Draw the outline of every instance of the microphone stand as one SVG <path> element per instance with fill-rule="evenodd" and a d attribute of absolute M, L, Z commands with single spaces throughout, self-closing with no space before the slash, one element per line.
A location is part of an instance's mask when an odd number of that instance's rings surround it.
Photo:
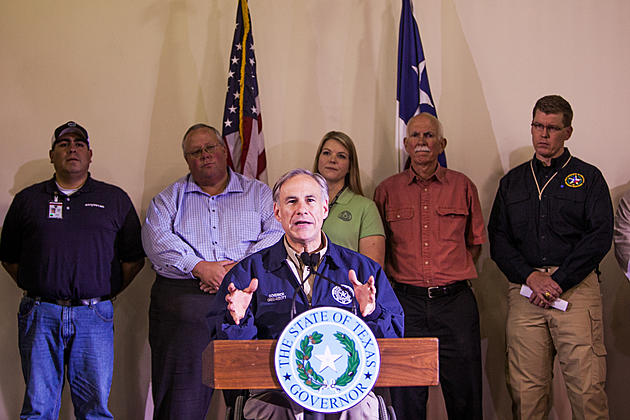
<path fill-rule="evenodd" d="M 343 289 L 351 296 L 352 304 L 352 311 L 354 315 L 357 315 L 357 303 L 356 298 L 354 294 L 354 290 L 351 286 L 339 283 L 324 275 L 320 272 L 315 269 L 318 261 L 318 257 L 308 254 L 307 252 L 303 252 L 300 256 L 300 258 L 304 265 L 308 267 L 310 273 L 320 277 L 332 284 Z"/>
<path fill-rule="evenodd" d="M 354 295 L 354 290 L 350 286 L 339 283 L 325 276 L 320 272 L 315 269 L 315 267 L 319 261 L 318 256 L 312 255 L 305 251 L 300 256 L 300 260 L 309 271 L 309 275 L 298 284 L 294 291 L 291 308 L 291 319 L 293 319 L 296 313 L 296 298 L 298 289 L 303 288 L 303 286 L 311 275 L 319 276 L 330 283 L 345 290 L 351 296 L 352 304 L 352 310 L 353 314 L 357 315 L 356 299 Z M 319 413 L 304 409 L 304 420 L 324 420 L 325 416 L 323 413 Z M 311 308 L 311 304 L 309 302 L 309 308 Z"/>
<path fill-rule="evenodd" d="M 296 314 L 296 299 L 299 288 L 303 290 L 303 286 L 306 282 L 308 280 L 309 276 L 305 277 L 301 282 L 300 281 L 297 287 L 295 287 L 292 299 L 290 317 L 290 321 L 291 319 L 292 321 Z M 308 304 L 310 310 L 311 306 L 310 301 Z"/>

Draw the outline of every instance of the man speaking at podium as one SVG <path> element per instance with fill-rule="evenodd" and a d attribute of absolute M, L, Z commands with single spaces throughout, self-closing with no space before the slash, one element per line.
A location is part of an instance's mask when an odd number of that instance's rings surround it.
<path fill-rule="evenodd" d="M 377 338 L 397 338 L 403 335 L 403 311 L 381 267 L 369 258 L 330 242 L 321 229 L 328 212 L 328 193 L 326 181 L 319 175 L 302 169 L 296 169 L 282 176 L 273 187 L 274 213 L 284 230 L 285 236 L 274 245 L 244 259 L 225 276 L 209 315 L 213 339 L 277 339 L 291 319 L 293 298 L 295 297 L 296 312 L 301 313 L 313 307 L 332 306 L 352 310 L 355 300 L 358 305 L 358 316 L 363 319 Z M 264 391 L 252 394 L 245 405 L 244 412 L 247 419 L 301 419 L 303 409 L 288 399 L 282 391 Z M 336 415 L 339 419 L 378 419 L 378 402 L 371 392 L 365 399 L 355 406 Z M 350 297 L 348 292 L 333 283 L 351 287 L 355 297 Z M 313 274 L 307 264 L 323 275 Z"/>

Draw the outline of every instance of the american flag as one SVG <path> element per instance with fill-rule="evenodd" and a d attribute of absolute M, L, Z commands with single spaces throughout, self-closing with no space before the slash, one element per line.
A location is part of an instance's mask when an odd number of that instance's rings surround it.
<path fill-rule="evenodd" d="M 400 21 L 398 59 L 396 142 L 399 151 L 398 160 L 398 168 L 400 172 L 409 166 L 409 158 L 404 148 L 404 141 L 408 121 L 414 116 L 425 111 L 437 117 L 437 113 L 431 93 L 427 74 L 425 58 L 417 24 L 413 14 L 413 6 L 410 0 L 402 0 L 402 9 Z M 438 159 L 440 164 L 446 168 L 446 158 L 443 152 Z"/>
<path fill-rule="evenodd" d="M 247 176 L 267 182 L 266 161 L 257 79 L 253 37 L 247 0 L 238 0 L 238 6 L 235 29 L 230 58 L 228 77 L 228 82 L 222 128 L 222 134 L 228 147 L 228 163 L 234 170 Z"/>

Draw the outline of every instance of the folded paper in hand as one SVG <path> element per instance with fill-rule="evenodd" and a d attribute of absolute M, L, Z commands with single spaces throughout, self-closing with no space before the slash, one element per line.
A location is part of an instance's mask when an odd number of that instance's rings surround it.
<path fill-rule="evenodd" d="M 562 311 L 566 311 L 568 306 L 568 302 L 562 299 L 558 298 L 551 303 L 551 307 Z M 531 288 L 527 285 L 523 284 L 520 290 L 520 294 L 525 297 L 529 298 L 533 292 Z"/>

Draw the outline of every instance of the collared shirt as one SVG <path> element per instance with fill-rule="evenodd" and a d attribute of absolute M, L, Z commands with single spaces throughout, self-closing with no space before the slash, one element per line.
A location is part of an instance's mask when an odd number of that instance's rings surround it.
<path fill-rule="evenodd" d="M 489 229 L 492 258 L 510 281 L 523 284 L 536 267 L 559 266 L 552 276 L 564 291 L 579 283 L 596 268 L 611 246 L 613 230 L 613 215 L 609 189 L 601 173 L 597 168 L 570 155 L 567 148 L 558 159 L 553 159 L 549 168 L 545 167 L 535 158 L 511 170 L 501 179 L 490 218 Z"/>
<path fill-rule="evenodd" d="M 384 231 L 381 219 L 377 209 L 373 201 L 361 195 L 355 193 L 346 187 L 339 195 L 334 203 L 331 203 L 328 216 L 324 221 L 322 229 L 330 238 L 332 242 L 358 252 L 360 239 L 371 236 L 384 236 Z"/>
<path fill-rule="evenodd" d="M 55 178 L 28 187 L 16 195 L 5 218 L 0 245 L 0 261 L 18 264 L 17 282 L 19 287 L 37 296 L 53 299 L 80 299 L 114 295 L 120 290 L 122 284 L 121 261 L 136 261 L 144 257 L 140 236 L 140 222 L 130 199 L 124 191 L 116 186 L 95 180 L 89 176 L 83 186 L 69 196 L 60 191 L 55 182 Z"/>
<path fill-rule="evenodd" d="M 302 286 L 304 291 L 310 303 L 312 299 L 312 292 L 315 279 L 315 274 L 305 267 L 300 257 L 301 255 L 290 246 L 285 236 L 283 241 L 287 254 L 287 263 L 300 283 L 304 282 Z M 318 251 L 311 254 L 311 256 L 317 253 L 318 261 L 315 270 L 321 261 L 321 256 L 325 254 L 328 246 L 327 237 L 322 233 L 322 246 Z M 307 279 L 309 280 L 305 282 L 303 281 Z"/>
<path fill-rule="evenodd" d="M 156 271 L 159 275 L 170 278 L 194 278 L 191 272 L 197 263 L 204 261 L 238 260 L 276 242 L 284 233 L 273 213 L 272 195 L 268 186 L 257 180 L 253 180 L 229 170 L 229 181 L 224 191 L 216 195 L 210 195 L 201 190 L 189 174 L 181 178 L 157 195 L 152 201 L 147 211 L 145 223 L 142 228 L 142 239 L 144 248 Z"/>
<path fill-rule="evenodd" d="M 386 239 L 386 257 L 385 266 L 387 275 L 394 281 L 423 287 L 441 286 L 464 280 L 476 278 L 477 274 L 469 247 L 483 244 L 486 239 L 485 229 L 477 189 L 471 180 L 461 173 L 439 166 L 435 174 L 429 179 L 424 181 L 417 177 L 411 168 L 384 180 L 375 190 L 375 201 L 385 225 Z"/>

